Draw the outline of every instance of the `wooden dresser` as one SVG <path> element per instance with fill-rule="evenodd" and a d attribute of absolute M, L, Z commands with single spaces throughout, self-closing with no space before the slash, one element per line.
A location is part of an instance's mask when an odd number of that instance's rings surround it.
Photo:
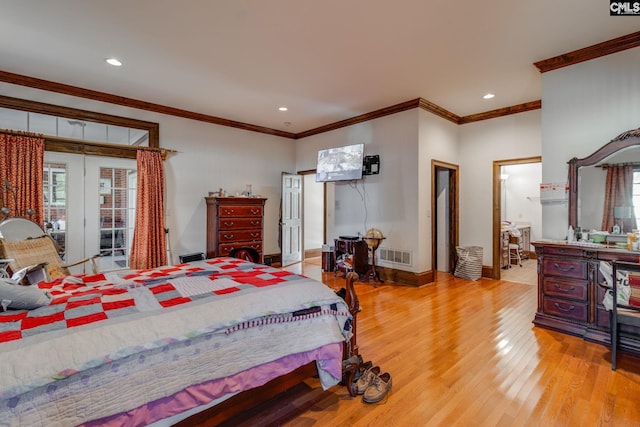
<path fill-rule="evenodd" d="M 250 247 L 258 251 L 262 263 L 263 249 L 263 222 L 265 198 L 235 197 L 205 197 L 207 207 L 206 240 L 207 257 L 227 256 L 231 250 L 241 247 Z"/>
<path fill-rule="evenodd" d="M 633 262 L 639 262 L 640 252 L 615 248 L 584 246 L 575 244 L 540 242 L 533 242 L 538 259 L 538 307 L 533 323 L 539 326 L 581 337 L 610 346 L 610 313 L 602 305 L 605 289 L 599 284 L 605 281 L 599 270 L 600 262 L 617 260 Z M 620 348 L 640 353 L 640 329 L 628 327 L 621 331 Z"/>

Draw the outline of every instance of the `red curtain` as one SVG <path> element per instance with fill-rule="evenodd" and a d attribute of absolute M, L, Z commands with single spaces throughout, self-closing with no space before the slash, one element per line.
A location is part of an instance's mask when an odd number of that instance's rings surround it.
<path fill-rule="evenodd" d="M 164 208 L 164 173 L 161 154 L 155 151 L 145 150 L 137 150 L 137 194 L 135 227 L 130 258 L 130 267 L 134 269 L 146 269 L 166 265 L 167 261 L 166 252 Z"/>
<path fill-rule="evenodd" d="M 620 165 L 618 166 L 609 166 L 607 171 L 604 206 L 604 211 L 602 225 L 602 230 L 611 231 L 614 224 L 619 224 L 624 232 L 629 232 L 633 229 L 637 228 L 635 216 L 633 209 L 633 165 Z"/>
<path fill-rule="evenodd" d="M 2 195 L 0 199 L 4 206 L 9 208 L 10 212 L 7 216 L 19 216 L 28 217 L 38 224 L 43 224 L 44 203 L 43 196 L 43 170 L 45 138 L 35 136 L 18 134 L 0 133 L 0 187 L 2 187 Z M 26 210 L 33 210 L 33 214 L 29 215 Z M 9 191 L 7 186 L 14 190 Z"/>

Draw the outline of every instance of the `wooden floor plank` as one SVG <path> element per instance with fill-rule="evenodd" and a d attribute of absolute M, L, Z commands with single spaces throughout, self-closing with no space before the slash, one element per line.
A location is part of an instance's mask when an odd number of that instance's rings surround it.
<path fill-rule="evenodd" d="M 259 415 L 246 425 L 323 426 L 531 426 L 640 425 L 640 358 L 622 353 L 616 372 L 610 370 L 610 349 L 575 337 L 536 327 L 532 324 L 537 304 L 536 287 L 530 284 L 486 279 L 470 281 L 437 272 L 435 283 L 420 288 L 384 283 L 374 287 L 366 283 L 355 284 L 362 308 L 358 320 L 358 340 L 361 355 L 391 374 L 393 379 L 392 393 L 384 403 L 372 405 L 363 403 L 360 397 L 351 397 L 344 387 L 338 386 L 323 392 L 317 380 L 309 380 L 306 385 L 314 391 L 306 404 L 304 396 L 282 397 L 276 407 L 294 406 L 300 409 L 285 421 L 271 423 Z M 304 263 L 287 268 L 320 280 L 337 289 L 344 281 L 320 270 L 320 262 Z"/>

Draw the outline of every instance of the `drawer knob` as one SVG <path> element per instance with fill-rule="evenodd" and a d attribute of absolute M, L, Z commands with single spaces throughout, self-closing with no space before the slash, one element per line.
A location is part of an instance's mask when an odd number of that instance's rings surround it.
<path fill-rule="evenodd" d="M 251 212 L 251 214 L 255 215 L 261 212 L 260 211 L 259 209 L 253 209 L 249 212 Z"/>
<path fill-rule="evenodd" d="M 226 214 L 230 214 L 234 213 L 234 209 L 225 209 L 224 212 Z"/>
<path fill-rule="evenodd" d="M 227 235 L 229 234 L 225 234 L 224 237 L 224 238 L 229 240 L 234 238 L 234 235 L 233 234 Z"/>
<path fill-rule="evenodd" d="M 564 272 L 569 272 L 575 269 L 575 266 L 573 265 L 568 266 L 563 268 L 560 264 L 556 263 L 554 263 L 553 266 L 557 269 Z"/>
<path fill-rule="evenodd" d="M 254 221 L 252 220 L 250 224 L 254 226 L 261 224 L 260 223 L 260 221 L 256 221 L 258 220 Z"/>
<path fill-rule="evenodd" d="M 225 221 L 224 224 L 225 226 L 229 227 L 234 225 L 234 222 L 232 221 Z"/>
<path fill-rule="evenodd" d="M 251 233 L 251 237 L 253 238 L 257 238 L 259 235 L 259 233 Z"/>
<path fill-rule="evenodd" d="M 558 291 L 565 292 L 570 292 L 575 290 L 576 289 L 575 286 L 570 286 L 567 288 L 562 288 L 559 284 L 555 283 L 554 282 L 554 286 Z"/>
<path fill-rule="evenodd" d="M 569 308 L 566 308 L 562 307 L 562 305 L 556 302 L 555 304 L 554 302 L 555 307 L 561 311 L 565 312 L 569 312 L 573 311 L 576 307 L 574 305 L 570 305 Z"/>

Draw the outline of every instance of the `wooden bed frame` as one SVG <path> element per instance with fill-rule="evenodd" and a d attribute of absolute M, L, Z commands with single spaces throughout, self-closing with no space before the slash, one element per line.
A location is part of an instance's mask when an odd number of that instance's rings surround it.
<path fill-rule="evenodd" d="M 306 380 L 318 374 L 315 361 L 298 368 L 288 374 L 278 377 L 263 385 L 237 394 L 221 403 L 189 417 L 176 424 L 176 426 L 188 427 L 195 426 L 215 426 L 236 416 L 284 392 Z M 357 324 L 356 320 L 359 309 L 359 301 L 354 288 L 354 282 L 358 280 L 358 275 L 352 271 L 346 277 L 346 293 L 345 300 L 352 316 L 352 329 L 353 335 L 350 341 L 343 346 L 343 361 L 359 353 L 356 340 Z M 351 395 L 355 392 L 350 386 L 353 382 L 355 371 L 355 367 L 343 371 L 343 385 L 347 386 Z"/>

